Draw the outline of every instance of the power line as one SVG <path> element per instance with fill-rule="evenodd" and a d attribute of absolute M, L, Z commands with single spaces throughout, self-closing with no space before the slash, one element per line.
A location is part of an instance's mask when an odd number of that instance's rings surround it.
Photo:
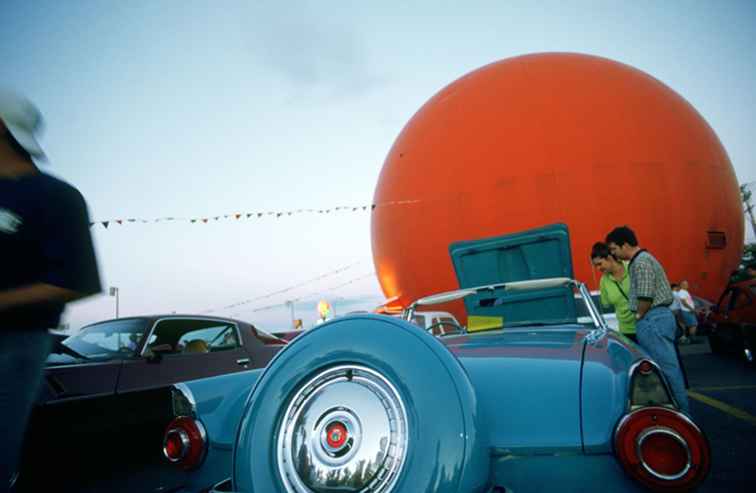
<path fill-rule="evenodd" d="M 255 313 L 285 306 L 286 302 L 298 302 L 330 292 L 332 292 L 352 284 L 358 281 L 375 275 L 375 272 L 370 272 L 354 278 L 340 284 L 331 287 L 301 295 L 295 298 L 286 300 L 283 302 L 253 308 L 249 308 L 240 310 L 241 313 L 246 312 Z"/>
<path fill-rule="evenodd" d="M 283 294 L 315 282 L 335 275 L 350 269 L 364 262 L 365 261 L 359 261 L 327 272 L 310 279 L 306 280 L 294 285 L 275 291 L 249 299 L 230 304 L 222 307 L 209 309 L 203 311 L 200 313 L 209 313 L 222 310 L 227 310 L 248 304 L 257 301 L 270 298 L 277 295 Z"/>

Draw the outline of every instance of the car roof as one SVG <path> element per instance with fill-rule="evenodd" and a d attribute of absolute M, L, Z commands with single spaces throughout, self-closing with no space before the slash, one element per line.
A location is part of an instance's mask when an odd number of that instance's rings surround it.
<path fill-rule="evenodd" d="M 214 320 L 234 323 L 238 325 L 248 325 L 253 326 L 253 324 L 230 318 L 221 316 L 171 313 L 172 314 L 157 314 L 136 316 L 122 317 L 103 320 L 82 326 L 82 329 L 101 324 L 129 320 L 146 320 L 150 322 L 154 322 L 160 319 L 185 318 L 199 320 Z"/>

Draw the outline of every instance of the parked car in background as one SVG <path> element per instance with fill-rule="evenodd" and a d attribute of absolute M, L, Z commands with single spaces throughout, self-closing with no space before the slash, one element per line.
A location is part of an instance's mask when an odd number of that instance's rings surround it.
<path fill-rule="evenodd" d="M 463 327 L 451 313 L 443 311 L 416 311 L 413 315 L 411 321 L 426 331 L 436 336 L 441 336 L 456 335 L 466 332 Z"/>
<path fill-rule="evenodd" d="M 708 337 L 712 352 L 732 354 L 736 355 L 749 363 L 753 363 L 756 351 L 756 280 L 752 279 L 728 285 L 716 303 L 702 322 L 701 327 Z"/>
<path fill-rule="evenodd" d="M 165 467 L 156 449 L 162 442 L 155 440 L 155 434 L 161 434 L 167 419 L 172 418 L 172 383 L 264 367 L 286 343 L 244 322 L 227 318 L 173 314 L 113 319 L 86 326 L 76 334 L 63 339 L 58 337 L 45 369 L 43 389 L 32 415 L 18 482 L 19 491 L 39 491 L 53 477 L 56 491 L 85 491 L 89 488 L 104 489 L 97 482 L 105 479 L 114 481 L 106 488 L 110 491 L 130 491 L 143 488 L 142 475 L 154 473 L 155 487 L 170 487 L 173 478 L 169 473 L 163 476 L 150 465 Z M 42 463 L 45 473 L 40 475 Z"/>
<path fill-rule="evenodd" d="M 510 491 L 685 491 L 697 487 L 710 471 L 710 447 L 699 427 L 679 409 L 659 368 L 641 349 L 607 327 L 584 284 L 572 280 L 568 236 L 564 225 L 449 248 L 462 289 L 425 297 L 409 305 L 403 318 L 369 314 L 338 318 L 306 332 L 278 354 L 266 369 L 187 382 L 184 387 L 193 404 L 186 415 L 170 423 L 164 436 L 166 458 L 188 472 L 183 491 L 285 492 L 290 493 L 367 491 L 381 492 L 494 493 Z M 469 317 L 484 317 L 488 328 L 453 336 L 435 337 L 411 323 L 418 310 L 462 299 Z M 583 303 L 593 325 L 586 327 L 578 322 L 576 303 Z M 488 282 L 467 287 L 471 278 Z M 181 435 L 197 437 L 184 444 Z"/>

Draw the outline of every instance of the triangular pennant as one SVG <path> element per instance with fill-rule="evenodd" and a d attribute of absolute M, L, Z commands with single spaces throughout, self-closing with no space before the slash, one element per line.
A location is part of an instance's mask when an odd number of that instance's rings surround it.
<path fill-rule="evenodd" d="M 288 216 L 291 216 L 292 214 L 291 210 L 290 212 L 289 210 L 287 213 Z"/>
<path fill-rule="evenodd" d="M 208 222 L 208 218 L 204 218 L 202 219 L 203 223 L 207 223 Z"/>
<path fill-rule="evenodd" d="M 120 225 L 124 224 L 123 223 L 123 220 L 119 220 L 121 219 L 115 221 Z"/>
<path fill-rule="evenodd" d="M 376 208 L 376 204 L 372 204 L 371 207 L 372 211 L 373 210 Z"/>
<path fill-rule="evenodd" d="M 247 212 L 246 217 L 249 218 L 254 215 L 252 213 L 248 213 Z"/>
<path fill-rule="evenodd" d="M 279 212 L 275 214 L 277 215 L 276 216 L 277 218 L 281 216 L 282 214 L 283 213 Z"/>
<path fill-rule="evenodd" d="M 197 219 L 191 219 L 190 222 L 192 223 L 196 223 Z"/>
<path fill-rule="evenodd" d="M 257 217 L 259 218 L 263 216 L 263 213 L 257 213 Z"/>
<path fill-rule="evenodd" d="M 214 220 L 218 221 L 216 220 L 219 220 L 220 216 L 216 216 L 215 215 Z"/>
<path fill-rule="evenodd" d="M 129 221 L 127 222 L 136 222 L 136 219 L 131 218 L 127 220 Z"/>
<path fill-rule="evenodd" d="M 102 224 L 106 229 L 108 228 L 109 224 L 110 221 L 103 221 Z"/>
<path fill-rule="evenodd" d="M 237 220 L 243 215 L 238 213 L 234 215 Z"/>
<path fill-rule="evenodd" d="M 224 215 L 223 217 L 227 219 L 229 216 L 230 215 Z"/>

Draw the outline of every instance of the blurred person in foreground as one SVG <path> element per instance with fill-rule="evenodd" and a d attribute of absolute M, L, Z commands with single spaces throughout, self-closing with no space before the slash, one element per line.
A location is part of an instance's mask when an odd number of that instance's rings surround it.
<path fill-rule="evenodd" d="M 656 258 L 647 251 L 639 247 L 635 233 L 627 225 L 613 229 L 606 237 L 606 242 L 612 254 L 619 259 L 629 261 L 630 288 L 629 299 L 630 310 L 635 312 L 637 341 L 640 345 L 659 365 L 669 384 L 680 409 L 690 415 L 689 403 L 685 387 L 685 380 L 676 350 L 675 340 L 676 334 L 676 322 L 670 307 L 674 299 L 666 273 Z"/>
<path fill-rule="evenodd" d="M 607 245 L 601 242 L 597 242 L 593 246 L 591 252 L 591 262 L 602 274 L 600 281 L 600 302 L 602 306 L 607 307 L 613 306 L 617 317 L 620 332 L 636 342 L 635 314 L 630 310 L 629 303 L 630 280 L 627 267 L 624 262 L 620 261 L 611 254 Z"/>
<path fill-rule="evenodd" d="M 101 288 L 89 226 L 86 204 L 81 194 L 72 186 L 39 170 L 32 159 L 44 160 L 44 154 L 36 139 L 42 125 L 42 117 L 33 104 L 18 94 L 0 89 L 0 383 L 0 441 L 0 491 L 7 491 L 13 484 L 28 418 L 40 386 L 45 361 L 51 348 L 51 338 L 47 330 L 58 327 L 65 303 L 99 292 Z"/>

